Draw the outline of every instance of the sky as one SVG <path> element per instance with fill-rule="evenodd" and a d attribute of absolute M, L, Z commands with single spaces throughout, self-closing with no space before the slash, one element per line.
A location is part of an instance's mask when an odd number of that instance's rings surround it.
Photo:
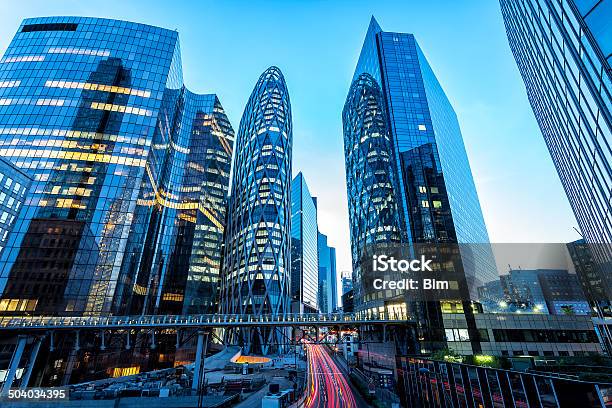
<path fill-rule="evenodd" d="M 491 242 L 568 242 L 579 238 L 576 222 L 528 102 L 523 84 L 507 42 L 498 1 L 493 0 L 447 1 L 438 0 L 368 1 L 256 1 L 106 0 L 102 1 L 56 0 L 1 0 L 0 5 L 0 49 L 3 54 L 23 18 L 56 15 L 72 15 L 123 19 L 179 30 L 185 84 L 194 92 L 217 94 L 236 132 L 246 102 L 260 74 L 271 65 L 279 66 L 285 75 L 291 100 L 293 117 L 293 173 L 302 171 L 312 194 L 318 197 L 319 229 L 337 249 L 337 268 L 339 272 L 351 270 L 341 113 L 370 18 L 374 15 L 384 31 L 406 32 L 414 34 L 457 113 Z"/>

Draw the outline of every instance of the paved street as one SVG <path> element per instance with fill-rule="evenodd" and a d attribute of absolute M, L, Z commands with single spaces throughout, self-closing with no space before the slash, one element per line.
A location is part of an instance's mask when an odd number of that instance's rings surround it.
<path fill-rule="evenodd" d="M 368 406 L 351 386 L 345 373 L 336 363 L 329 354 L 327 349 L 324 345 L 307 344 L 308 358 L 308 365 L 309 375 L 307 387 L 307 393 L 304 403 L 305 408 L 328 407 L 349 408 L 366 407 Z"/>

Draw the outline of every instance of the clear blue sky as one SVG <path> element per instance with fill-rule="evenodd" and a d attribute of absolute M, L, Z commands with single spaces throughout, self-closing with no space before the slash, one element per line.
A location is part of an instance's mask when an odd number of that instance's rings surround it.
<path fill-rule="evenodd" d="M 99 1 L 3 0 L 0 4 L 0 47 L 2 54 L 23 18 L 52 15 L 74 15 L 115 18 L 146 23 L 179 31 L 186 85 L 195 92 L 217 93 L 236 131 L 246 101 L 260 73 L 271 64 L 279 66 L 286 77 L 293 110 L 294 136 L 294 172 L 303 171 L 312 193 L 318 196 L 320 229 L 337 249 L 339 271 L 351 269 L 342 135 L 341 112 L 371 14 L 375 16 L 385 31 L 409 32 L 415 35 L 458 115 L 490 237 L 492 242 L 567 242 L 579 237 L 573 229 L 576 223 L 526 98 L 524 87 L 507 43 L 498 2 L 494 0 L 446 1 L 265 1 L 152 1 L 109 0 Z"/>

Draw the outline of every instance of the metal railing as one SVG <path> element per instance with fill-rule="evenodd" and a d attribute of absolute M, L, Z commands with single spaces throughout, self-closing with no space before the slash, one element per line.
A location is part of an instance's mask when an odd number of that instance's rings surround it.
<path fill-rule="evenodd" d="M 337 313 L 327 314 L 310 313 L 306 314 L 264 315 L 213 314 L 191 315 L 150 315 L 128 316 L 88 316 L 78 317 L 32 316 L 6 317 L 0 318 L 0 331 L 16 331 L 83 328 L 94 329 L 151 328 L 180 327 L 200 327 L 204 328 L 223 327 L 276 326 L 322 326 L 372 324 L 395 324 L 410 323 L 410 321 L 385 314 L 357 314 Z"/>

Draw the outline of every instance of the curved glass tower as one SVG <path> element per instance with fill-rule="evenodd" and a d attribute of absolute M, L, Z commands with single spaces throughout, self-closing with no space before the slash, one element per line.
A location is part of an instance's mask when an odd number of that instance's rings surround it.
<path fill-rule="evenodd" d="M 387 124 L 385 103 L 381 89 L 376 80 L 369 73 L 363 73 L 352 83 L 343 112 L 344 140 L 348 196 L 352 198 L 349 202 L 349 213 L 352 259 L 358 260 L 362 259 L 364 251 L 368 245 L 403 242 L 399 208 L 397 172 L 392 171 L 395 162 L 392 138 Z M 360 267 L 354 267 L 354 284 L 355 296 L 360 299 L 365 299 L 361 282 Z"/>
<path fill-rule="evenodd" d="M 237 138 L 226 233 L 221 291 L 221 312 L 245 315 L 282 315 L 290 311 L 291 184 L 292 128 L 289 96 L 283 75 L 277 67 L 270 67 L 260 77 L 249 99 L 241 120 Z M 265 352 L 280 339 L 275 331 L 254 330 L 247 333 L 240 333 L 240 340 L 244 342 L 246 351 L 261 349 Z"/>
<path fill-rule="evenodd" d="M 475 185 L 456 114 L 413 35 L 384 31 L 372 17 L 343 111 L 343 126 L 356 311 L 367 314 L 381 312 L 414 318 L 418 325 L 419 338 L 425 338 L 421 351 L 445 347 L 442 307 L 455 306 L 468 310 L 465 314 L 468 327 L 472 327 L 471 303 L 476 297 L 476 289 L 480 283 L 497 279 L 497 273 Z M 462 292 L 461 298 L 442 303 L 430 302 L 413 302 L 409 297 L 403 298 L 390 291 L 383 299 L 380 292 L 365 284 L 363 263 L 366 249 L 376 246 L 380 251 L 380 244 L 393 246 L 398 244 L 428 246 L 435 249 L 447 244 L 460 251 Z"/>

